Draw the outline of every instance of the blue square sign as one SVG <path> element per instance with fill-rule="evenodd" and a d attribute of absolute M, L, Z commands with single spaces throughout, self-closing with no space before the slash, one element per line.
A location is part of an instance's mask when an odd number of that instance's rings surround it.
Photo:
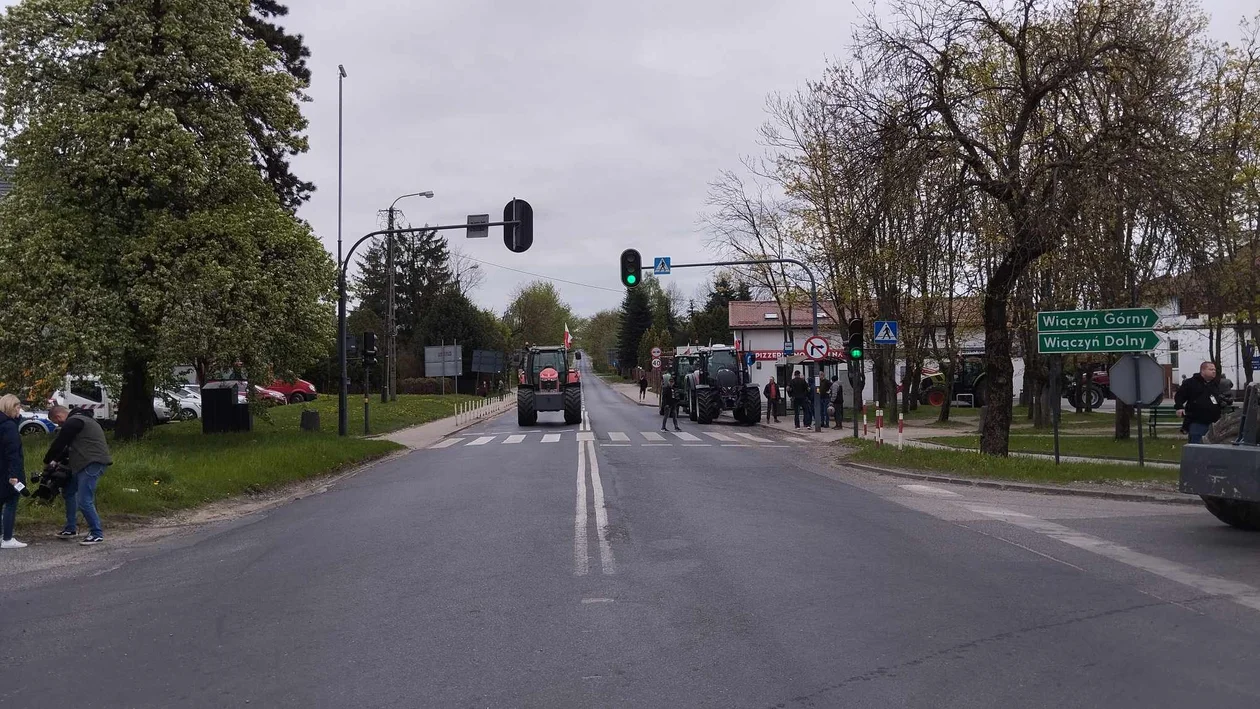
<path fill-rule="evenodd" d="M 655 257 L 654 260 L 653 275 L 669 275 L 671 272 L 671 257 Z"/>
<path fill-rule="evenodd" d="M 875 320 L 873 333 L 874 331 L 873 343 L 877 345 L 896 345 L 898 342 L 898 321 L 883 321 Z"/>

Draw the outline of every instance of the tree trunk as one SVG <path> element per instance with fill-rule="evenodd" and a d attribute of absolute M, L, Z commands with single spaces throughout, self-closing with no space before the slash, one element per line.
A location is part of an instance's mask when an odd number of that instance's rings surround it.
<path fill-rule="evenodd" d="M 1133 416 L 1134 410 L 1132 406 L 1126 405 L 1117 401 L 1115 418 L 1114 437 L 1115 440 L 1128 440 L 1131 436 L 1131 421 Z"/>
<path fill-rule="evenodd" d="M 1007 321 L 1007 292 L 993 293 L 1002 286 L 992 281 L 984 296 L 985 351 L 985 399 L 986 413 L 981 433 L 980 449 L 983 454 L 1005 456 L 1009 453 L 1009 435 L 1012 418 L 1012 391 L 1013 368 L 1011 357 L 1011 336 Z"/>
<path fill-rule="evenodd" d="M 938 422 L 944 423 L 949 421 L 951 406 L 953 395 L 954 369 L 955 369 L 951 359 L 948 363 L 942 363 L 941 368 L 942 373 L 945 378 L 945 395 L 938 418 Z"/>
<path fill-rule="evenodd" d="M 130 441 L 139 440 L 153 426 L 155 419 L 152 388 L 148 376 L 148 362 L 134 355 L 125 355 L 123 365 L 122 384 L 115 427 L 115 439 L 121 441 Z"/>

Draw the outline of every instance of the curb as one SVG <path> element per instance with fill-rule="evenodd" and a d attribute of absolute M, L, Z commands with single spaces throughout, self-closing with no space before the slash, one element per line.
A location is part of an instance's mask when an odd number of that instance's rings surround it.
<path fill-rule="evenodd" d="M 628 400 L 637 405 L 642 406 L 657 408 L 657 405 L 644 401 L 640 401 L 632 396 L 628 393 L 619 389 L 609 383 L 610 388 L 617 393 L 622 395 Z"/>
<path fill-rule="evenodd" d="M 914 473 L 840 460 L 840 465 L 878 474 L 906 479 L 1017 492 L 1088 497 L 1113 500 L 1202 506 L 1202 501 L 1199 497 L 1190 495 L 1176 496 L 1154 493 L 1123 492 L 1074 488 L 988 480 L 981 480 L 920 473 Z"/>

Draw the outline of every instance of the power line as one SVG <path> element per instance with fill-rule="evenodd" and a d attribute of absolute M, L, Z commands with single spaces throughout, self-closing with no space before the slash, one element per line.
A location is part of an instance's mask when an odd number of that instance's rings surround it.
<path fill-rule="evenodd" d="M 462 256 L 471 261 L 486 265 L 492 266 L 506 270 L 547 280 L 595 289 L 617 293 L 622 293 L 625 289 L 618 289 L 577 282 L 545 275 L 522 270 L 470 257 L 465 254 Z"/>

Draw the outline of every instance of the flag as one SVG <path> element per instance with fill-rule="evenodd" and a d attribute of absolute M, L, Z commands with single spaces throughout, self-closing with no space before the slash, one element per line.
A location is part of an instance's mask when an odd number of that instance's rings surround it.
<path fill-rule="evenodd" d="M 571 349 L 572 340 L 571 335 L 568 328 L 566 322 L 564 330 L 564 347 L 567 349 Z"/>

